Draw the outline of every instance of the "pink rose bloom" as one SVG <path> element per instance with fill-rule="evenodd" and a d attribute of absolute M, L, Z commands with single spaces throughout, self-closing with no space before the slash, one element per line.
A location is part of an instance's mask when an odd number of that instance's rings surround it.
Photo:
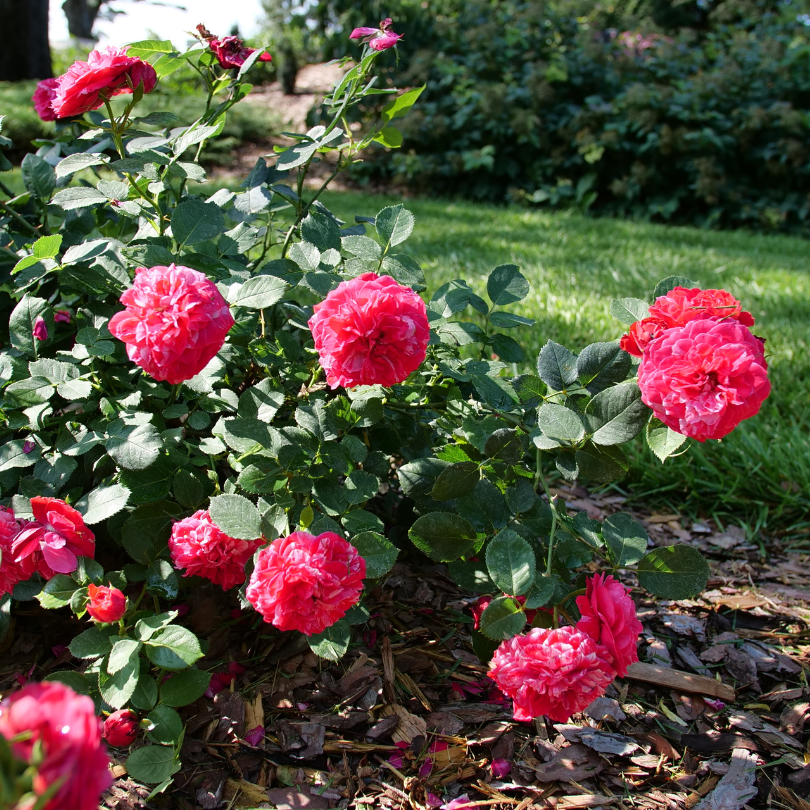
<path fill-rule="evenodd" d="M 32 336 L 39 341 L 45 341 L 48 337 L 48 329 L 45 320 L 39 315 L 35 320 L 34 327 L 32 331 Z"/>
<path fill-rule="evenodd" d="M 198 575 L 209 580 L 227 590 L 245 581 L 245 565 L 258 548 L 265 543 L 264 538 L 250 541 L 232 538 L 223 532 L 213 523 L 208 512 L 200 509 L 191 516 L 175 523 L 169 541 L 169 547 L 174 565 L 178 568 L 186 568 L 184 576 Z"/>
<path fill-rule="evenodd" d="M 356 549 L 336 534 L 327 532 L 316 537 L 305 532 L 296 532 L 285 538 L 278 538 L 260 552 L 246 592 L 248 600 L 265 620 L 281 630 L 299 630 L 306 635 L 318 634 L 342 618 L 350 607 L 357 603 L 362 590 L 366 567 L 365 562 Z"/>
<path fill-rule="evenodd" d="M 618 676 L 624 677 L 630 664 L 638 661 L 637 646 L 638 638 L 643 628 L 636 616 L 636 609 L 626 587 L 610 575 L 597 574 L 587 580 L 586 587 L 586 595 L 577 597 L 576 602 L 582 616 L 575 628 L 587 635 L 607 649 L 613 659 L 613 666 Z"/>
<path fill-rule="evenodd" d="M 33 95 L 32 100 L 36 111 L 42 121 L 53 121 L 57 119 L 57 115 L 52 106 L 60 80 L 59 78 L 51 78 L 39 82 Z"/>
<path fill-rule="evenodd" d="M 374 50 L 381 51 L 388 49 L 395 45 L 404 36 L 399 34 L 394 33 L 392 29 L 392 20 L 389 18 L 381 22 L 379 29 L 368 27 L 362 27 L 354 29 L 349 37 L 352 39 L 363 39 L 364 43 Z"/>
<path fill-rule="evenodd" d="M 137 269 L 134 285 L 123 293 L 120 300 L 126 307 L 125 311 L 116 313 L 107 326 L 113 335 L 126 343 L 128 357 L 156 380 L 177 384 L 190 379 L 203 370 L 221 348 L 228 332 L 234 323 L 227 303 L 213 283 L 203 274 L 190 268 L 173 265 Z"/>
<path fill-rule="evenodd" d="M 12 550 L 13 541 L 25 524 L 15 518 L 12 510 L 6 507 L 0 507 L 0 593 L 12 593 L 15 585 L 30 578 L 36 570 L 36 565 L 30 557 L 20 562 L 16 562 Z"/>
<path fill-rule="evenodd" d="M 213 39 L 209 40 L 209 46 L 216 56 L 221 67 L 225 69 L 237 69 L 241 67 L 250 55 L 254 53 L 256 49 L 245 46 L 242 40 L 235 36 L 227 36 L 220 39 Z M 272 56 L 265 50 L 257 60 L 263 62 L 272 62 Z"/>
<path fill-rule="evenodd" d="M 93 700 L 88 696 L 78 695 L 66 685 L 56 681 L 30 684 L 7 698 L 0 705 L 0 732 L 7 740 L 28 731 L 29 737 L 12 744 L 13 753 L 22 760 L 30 763 L 36 746 L 41 752 L 42 759 L 33 782 L 34 791 L 37 796 L 42 795 L 55 781 L 64 780 L 54 795 L 44 806 L 44 810 L 96 810 L 102 792 L 113 783 L 108 768 L 110 760 L 102 739 L 102 723 L 96 715 Z"/>
<path fill-rule="evenodd" d="M 57 310 L 54 314 L 54 321 L 57 323 L 63 322 L 70 323 L 71 319 L 71 313 L 67 310 Z"/>
<path fill-rule="evenodd" d="M 491 660 L 489 675 L 506 696 L 512 698 L 515 720 L 528 721 L 543 714 L 555 722 L 565 722 L 574 714 L 582 710 L 603 693 L 616 675 L 608 650 L 577 629 L 568 626 L 555 629 L 534 628 L 524 635 L 516 636 L 501 643 Z"/>
<path fill-rule="evenodd" d="M 88 614 L 95 620 L 102 623 L 113 623 L 118 621 L 126 614 L 126 595 L 116 587 L 98 586 L 92 583 L 88 587 L 89 601 L 87 607 Z"/>
<path fill-rule="evenodd" d="M 25 566 L 34 565 L 41 575 L 47 579 L 52 578 L 56 573 L 69 574 L 76 570 L 79 556 L 93 558 L 95 551 L 95 538 L 93 533 L 85 524 L 81 514 L 62 500 L 54 498 L 37 496 L 30 500 L 35 520 L 25 525 L 13 541 L 12 552 L 17 563 Z"/>
<path fill-rule="evenodd" d="M 669 329 L 647 347 L 639 369 L 638 381 L 644 403 L 652 409 L 656 417 L 676 432 L 703 442 L 709 439 L 719 439 L 731 432 L 741 421 L 755 415 L 770 392 L 763 341 L 753 335 L 747 327 L 734 320 L 710 318 L 689 321 L 685 326 Z"/>
<path fill-rule="evenodd" d="M 103 735 L 110 745 L 116 748 L 125 748 L 133 744 L 137 738 L 140 726 L 137 715 L 129 709 L 124 709 L 113 712 L 105 721 L 103 727 Z"/>
<path fill-rule="evenodd" d="M 403 381 L 424 362 L 429 336 L 429 328 L 425 303 L 413 290 L 400 284 L 389 276 L 378 276 L 374 273 L 365 273 L 356 278 L 343 282 L 320 303 L 314 306 L 314 314 L 308 323 L 328 382 L 333 389 L 341 386 L 348 388 L 363 385 L 391 386 Z"/>
<path fill-rule="evenodd" d="M 110 98 L 119 94 L 130 93 L 142 83 L 144 93 L 152 92 L 157 82 L 157 75 L 153 67 L 146 62 L 126 55 L 126 48 L 108 47 L 102 51 L 96 50 L 90 53 L 87 62 L 76 61 L 60 79 L 52 104 L 53 111 L 58 119 L 82 114 L 100 107 L 104 102 L 104 97 Z"/>

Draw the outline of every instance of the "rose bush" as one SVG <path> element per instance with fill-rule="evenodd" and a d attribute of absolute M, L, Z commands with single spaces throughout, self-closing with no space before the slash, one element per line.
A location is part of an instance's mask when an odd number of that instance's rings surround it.
<path fill-rule="evenodd" d="M 550 339 L 530 364 L 519 339 L 535 323 L 510 309 L 529 295 L 530 284 L 514 264 L 498 265 L 477 290 L 460 278 L 429 292 L 423 270 L 404 248 L 416 221 L 402 204 L 342 222 L 320 202 L 323 191 L 373 140 L 395 149 L 401 139 L 396 124 L 417 101 L 422 87 L 401 92 L 376 84 L 375 64 L 396 41 L 387 20 L 324 100 L 332 118 L 259 161 L 236 190 L 204 191 L 200 154 L 222 128 L 229 109 L 249 92 L 246 76 L 263 51 L 226 43 L 242 62 L 224 67 L 206 31 L 199 46 L 181 54 L 168 42 L 147 41 L 93 57 L 65 74 L 55 95 L 107 109 L 57 124 L 57 136 L 22 161 L 27 192 L 2 203 L 0 267 L 12 299 L 0 361 L 3 423 L 0 449 L 1 632 L 16 602 L 36 599 L 44 609 L 69 609 L 88 624 L 69 644 L 77 666 L 49 674 L 94 697 L 109 717 L 126 709 L 144 713 L 148 737 L 126 759 L 129 776 L 166 790 L 179 766 L 184 724 L 177 710 L 232 683 L 236 670 L 216 674 L 182 615 L 183 595 L 203 578 L 223 587 L 264 632 L 303 632 L 312 651 L 332 661 L 344 654 L 369 614 L 363 598 L 404 553 L 441 564 L 462 588 L 479 596 L 471 642 L 522 720 L 540 713 L 561 721 L 585 706 L 634 661 L 639 627 L 629 595 L 613 574 L 632 567 L 641 587 L 669 600 L 693 596 L 705 586 L 709 568 L 695 547 L 651 548 L 644 528 L 624 512 L 600 522 L 570 511 L 549 489 L 548 473 L 603 484 L 620 478 L 629 466 L 621 445 L 642 435 L 662 462 L 688 439 L 715 436 L 755 412 L 768 390 L 762 343 L 750 333 L 740 303 L 725 291 L 700 291 L 687 278 L 666 278 L 653 292 L 654 307 L 634 298 L 613 302 L 612 313 L 636 333 L 637 359 L 612 340 L 573 352 Z M 153 82 L 186 62 L 195 67 L 208 91 L 208 104 L 194 124 L 181 128 L 170 111 L 137 117 L 137 104 Z M 359 140 L 344 124 L 348 110 L 379 94 L 390 96 L 378 124 Z M 317 161 L 328 166 L 314 189 L 304 181 Z M 602 573 L 586 581 L 582 571 L 596 562 Z M 653 317 L 655 330 L 633 326 Z"/>

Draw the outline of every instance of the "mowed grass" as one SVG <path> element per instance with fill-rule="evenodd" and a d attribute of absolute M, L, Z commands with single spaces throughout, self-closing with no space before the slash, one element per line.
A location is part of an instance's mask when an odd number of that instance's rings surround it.
<path fill-rule="evenodd" d="M 753 539 L 761 528 L 788 533 L 800 543 L 810 523 L 810 243 L 795 238 L 681 228 L 607 219 L 592 219 L 568 212 L 544 212 L 457 202 L 411 199 L 405 205 L 416 215 L 416 229 L 404 247 L 423 265 L 431 291 L 450 279 L 462 278 L 483 295 L 487 275 L 497 264 L 516 263 L 531 283 L 531 293 L 514 310 L 537 321 L 536 326 L 510 332 L 525 349 L 527 370 L 549 338 L 579 352 L 589 342 L 618 339 L 625 328 L 608 313 L 612 298 L 631 296 L 649 299 L 658 280 L 675 274 L 693 278 L 705 288 L 725 288 L 739 298 L 756 319 L 755 333 L 765 338 L 773 392 L 758 416 L 746 421 L 721 442 L 691 443 L 684 454 L 661 464 L 638 438 L 631 450 L 632 470 L 619 486 L 641 500 L 696 516 L 709 516 L 747 526 Z M 373 215 L 382 207 L 399 202 L 399 198 L 348 193 L 326 193 L 323 202 L 341 218 L 352 222 L 355 215 Z"/>

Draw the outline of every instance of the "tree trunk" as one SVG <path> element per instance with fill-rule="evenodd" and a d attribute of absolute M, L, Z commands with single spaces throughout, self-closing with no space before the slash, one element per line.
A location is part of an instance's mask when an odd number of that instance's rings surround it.
<path fill-rule="evenodd" d="M 72 37 L 87 40 L 94 39 L 93 28 L 103 0 L 67 0 L 61 5 L 67 19 L 69 32 Z"/>
<path fill-rule="evenodd" d="M 45 79 L 53 76 L 48 35 L 48 22 L 49 0 L 0 0 L 0 31 L 4 32 L 2 48 L 0 46 L 0 81 L 16 81 L 28 79 Z"/>

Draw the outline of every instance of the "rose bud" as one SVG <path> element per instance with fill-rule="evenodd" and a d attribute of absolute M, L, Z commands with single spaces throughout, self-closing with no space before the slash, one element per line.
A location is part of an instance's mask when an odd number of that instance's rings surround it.
<path fill-rule="evenodd" d="M 111 746 L 117 748 L 129 747 L 136 740 L 139 730 L 139 720 L 131 710 L 123 709 L 114 712 L 104 722 L 103 735 Z"/>
<path fill-rule="evenodd" d="M 126 611 L 126 597 L 118 588 L 89 584 L 88 589 L 90 599 L 87 610 L 91 617 L 97 621 L 104 623 L 112 623 L 121 619 Z"/>

